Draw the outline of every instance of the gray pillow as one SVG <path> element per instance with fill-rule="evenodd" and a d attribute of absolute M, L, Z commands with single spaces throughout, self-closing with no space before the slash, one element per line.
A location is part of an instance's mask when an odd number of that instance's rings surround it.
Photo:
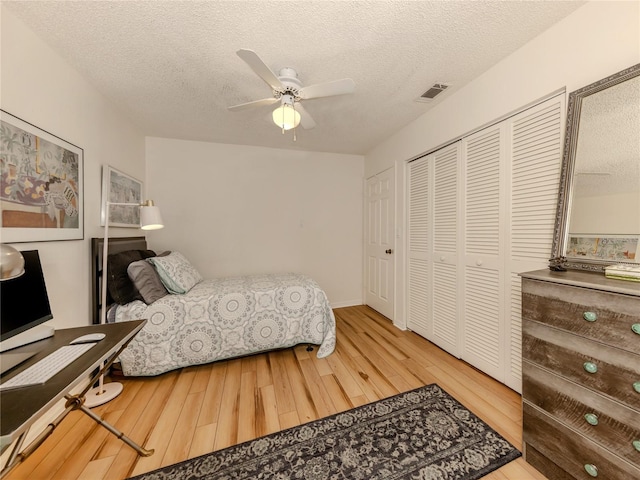
<path fill-rule="evenodd" d="M 163 297 L 169 293 L 164 286 L 158 274 L 153 265 L 146 260 L 131 262 L 127 268 L 127 274 L 142 297 L 146 304 L 150 304 Z"/>

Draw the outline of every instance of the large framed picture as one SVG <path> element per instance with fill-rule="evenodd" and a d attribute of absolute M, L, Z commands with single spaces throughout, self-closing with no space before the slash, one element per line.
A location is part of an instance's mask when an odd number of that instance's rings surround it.
<path fill-rule="evenodd" d="M 83 149 L 0 109 L 0 223 L 2 242 L 8 243 L 66 240 L 80 240 L 84 238 L 83 156 Z"/>
<path fill-rule="evenodd" d="M 143 188 L 142 182 L 110 166 L 106 165 L 103 168 L 101 226 L 105 225 L 107 206 L 107 201 L 113 204 L 129 204 L 127 205 L 109 205 L 109 226 L 140 228 L 140 210 L 139 206 L 142 202 Z"/>

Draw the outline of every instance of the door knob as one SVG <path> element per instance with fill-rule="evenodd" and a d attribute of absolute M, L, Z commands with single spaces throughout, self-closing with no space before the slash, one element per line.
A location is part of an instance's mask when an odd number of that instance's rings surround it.
<path fill-rule="evenodd" d="M 388 254 L 392 254 L 392 249 L 389 249 L 385 250 L 385 253 Z"/>

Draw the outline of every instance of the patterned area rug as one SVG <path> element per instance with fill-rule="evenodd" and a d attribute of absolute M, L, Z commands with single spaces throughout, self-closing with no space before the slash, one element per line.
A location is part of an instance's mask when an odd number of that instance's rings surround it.
<path fill-rule="evenodd" d="M 137 480 L 219 479 L 228 480 L 251 479 L 295 480 L 380 479 L 461 479 L 470 480 L 479 478 L 520 456 L 520 452 L 437 385 L 433 384 L 331 416 L 134 477 Z"/>

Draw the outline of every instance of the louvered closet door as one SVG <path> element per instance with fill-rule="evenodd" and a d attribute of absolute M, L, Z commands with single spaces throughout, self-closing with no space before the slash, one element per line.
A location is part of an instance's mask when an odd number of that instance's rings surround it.
<path fill-rule="evenodd" d="M 521 393 L 521 280 L 518 273 L 547 267 L 552 245 L 562 154 L 562 145 L 565 114 L 565 94 L 548 100 L 513 117 L 509 123 L 508 166 L 510 170 L 508 190 L 510 194 L 509 211 L 510 224 L 509 253 L 506 270 L 509 280 L 505 312 L 509 328 L 504 342 L 505 362 L 508 367 L 503 383 Z"/>
<path fill-rule="evenodd" d="M 409 165 L 408 304 L 408 327 L 453 354 L 463 359 L 517 391 L 521 392 L 521 303 L 520 272 L 546 268 L 552 243 L 561 161 L 565 95 L 560 95 L 484 129 Z"/>
<path fill-rule="evenodd" d="M 407 281 L 408 300 L 407 305 L 407 328 L 427 338 L 431 337 L 432 326 L 431 315 L 431 291 L 432 287 L 430 257 L 430 226 L 432 219 L 432 185 L 433 169 L 432 156 L 421 158 L 410 163 L 408 167 L 408 209 L 407 268 L 408 272 Z"/>
<path fill-rule="evenodd" d="M 462 193 L 464 200 L 463 223 L 464 227 L 463 290 L 463 311 L 461 332 L 463 339 L 462 358 L 483 371 L 499 379 L 503 377 L 503 359 L 501 341 L 504 330 L 504 319 L 501 307 L 504 288 L 503 267 L 504 262 L 500 254 L 504 249 L 504 218 L 501 186 L 502 170 L 504 163 L 504 138 L 505 124 L 500 124 L 483 130 L 464 139 L 462 143 L 464 189 Z"/>
<path fill-rule="evenodd" d="M 432 262 L 431 282 L 432 286 L 432 316 L 433 326 L 431 335 L 428 339 L 453 355 L 460 357 L 459 314 L 458 259 L 459 255 L 459 204 L 458 200 L 460 157 L 460 141 L 433 153 L 434 172 L 433 197 L 433 237 L 431 258 Z"/>

